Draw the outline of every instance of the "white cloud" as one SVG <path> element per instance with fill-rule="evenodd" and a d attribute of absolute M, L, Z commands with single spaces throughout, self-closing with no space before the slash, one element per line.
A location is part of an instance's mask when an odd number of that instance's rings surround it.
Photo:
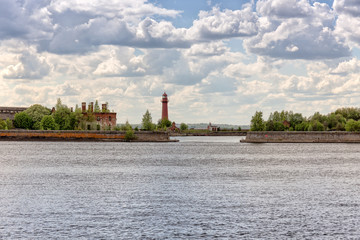
<path fill-rule="evenodd" d="M 323 4 L 316 2 L 312 5 L 306 0 L 302 0 L 298 1 L 294 0 L 289 1 L 281 0 L 262 0 L 257 2 L 257 10 L 260 15 L 259 26 L 259 32 L 257 36 L 245 40 L 245 45 L 248 51 L 257 54 L 264 55 L 276 58 L 297 59 L 329 59 L 342 57 L 350 55 L 350 49 L 345 44 L 340 36 L 333 31 L 333 22 L 336 20 L 335 15 L 327 4 Z"/>
<path fill-rule="evenodd" d="M 335 31 L 338 35 L 346 38 L 350 45 L 360 46 L 360 33 L 358 30 L 360 27 L 360 2 L 355 0 L 335 0 L 333 6 L 333 7 L 338 14 L 338 18 L 336 22 L 336 26 Z"/>
<path fill-rule="evenodd" d="M 24 51 L 19 58 L 19 60 L 16 64 L 9 65 L 1 71 L 1 75 L 5 78 L 10 79 L 41 79 L 49 74 L 52 68 L 45 58 L 33 52 L 29 51 Z"/>
<path fill-rule="evenodd" d="M 57 96 L 76 96 L 80 94 L 80 91 L 74 86 L 70 83 L 69 82 L 65 82 L 64 84 L 57 86 L 56 90 L 55 91 Z"/>
<path fill-rule="evenodd" d="M 199 14 L 199 19 L 194 21 L 192 26 L 189 30 L 189 34 L 191 38 L 203 40 L 221 39 L 234 37 L 238 37 L 251 36 L 256 34 L 257 30 L 257 16 L 252 10 L 251 4 L 245 4 L 243 9 L 234 11 L 230 10 L 221 11 L 218 7 L 214 7 L 210 12 L 202 11 Z"/>

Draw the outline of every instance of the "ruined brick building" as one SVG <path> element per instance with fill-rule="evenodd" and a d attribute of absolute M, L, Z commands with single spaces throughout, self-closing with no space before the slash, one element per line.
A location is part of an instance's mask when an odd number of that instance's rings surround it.
<path fill-rule="evenodd" d="M 117 121 L 115 112 L 110 112 L 107 107 L 107 104 L 102 104 L 102 108 L 101 111 L 94 111 L 94 104 L 95 103 L 91 102 L 90 103 L 87 111 L 87 107 L 86 102 L 82 102 L 82 113 L 85 118 L 90 116 L 94 117 L 94 122 L 96 123 L 98 131 L 99 130 L 110 130 L 116 127 L 116 121 Z M 92 128 L 91 123 L 92 122 L 88 122 L 87 125 L 87 129 L 91 129 Z"/>

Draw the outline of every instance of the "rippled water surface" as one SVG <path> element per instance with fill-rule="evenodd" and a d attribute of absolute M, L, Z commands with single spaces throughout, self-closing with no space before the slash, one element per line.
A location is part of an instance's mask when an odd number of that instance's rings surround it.
<path fill-rule="evenodd" d="M 239 143 L 239 138 L 180 138 L 179 143 L 106 143 L 42 142 L 0 142 L 0 239 L 66 239 L 70 238 L 99 239 L 262 239 L 329 239 L 360 238 L 360 144 L 251 144 Z"/>

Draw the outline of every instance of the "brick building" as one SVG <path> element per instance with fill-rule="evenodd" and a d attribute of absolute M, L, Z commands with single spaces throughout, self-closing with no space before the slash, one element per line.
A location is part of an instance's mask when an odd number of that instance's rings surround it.
<path fill-rule="evenodd" d="M 82 113 L 85 118 L 88 117 L 94 117 L 94 121 L 96 124 L 96 128 L 99 130 L 110 130 L 116 127 L 116 121 L 117 121 L 115 112 L 110 112 L 107 108 L 107 104 L 102 104 L 102 109 L 99 111 L 94 111 L 94 104 L 92 101 L 89 105 L 87 110 L 86 102 L 82 102 Z M 93 121 L 89 121 L 87 124 L 87 129 L 92 129 L 92 125 Z"/>

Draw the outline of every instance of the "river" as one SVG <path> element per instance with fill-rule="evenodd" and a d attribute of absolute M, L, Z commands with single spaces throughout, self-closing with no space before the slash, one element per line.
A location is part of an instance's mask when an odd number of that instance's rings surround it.
<path fill-rule="evenodd" d="M 241 137 L 179 137 L 180 142 L 176 143 L 32 142 L 0 142 L 0 239 L 183 239 L 331 239 L 360 238 L 360 144 L 248 144 L 239 142 Z"/>

